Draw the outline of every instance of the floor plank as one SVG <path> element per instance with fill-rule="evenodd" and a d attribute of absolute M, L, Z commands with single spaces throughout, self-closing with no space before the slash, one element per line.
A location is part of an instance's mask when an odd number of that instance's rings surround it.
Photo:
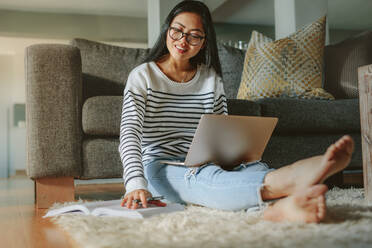
<path fill-rule="evenodd" d="M 34 182 L 23 176 L 9 179 L 0 179 L 0 231 L 1 239 L 0 247 L 14 248 L 23 247 L 57 247 L 77 247 L 69 237 L 59 228 L 47 219 L 42 218 L 46 210 L 36 210 L 34 206 Z M 76 191 L 75 198 L 86 200 L 103 200 L 116 199 L 120 198 L 123 193 L 122 184 L 97 184 L 93 185 L 76 185 Z"/>

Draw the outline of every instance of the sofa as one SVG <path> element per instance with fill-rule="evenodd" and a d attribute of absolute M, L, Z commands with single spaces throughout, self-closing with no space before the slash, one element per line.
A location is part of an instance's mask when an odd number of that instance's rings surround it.
<path fill-rule="evenodd" d="M 27 47 L 25 56 L 26 74 L 27 170 L 27 175 L 36 182 L 36 201 L 39 207 L 46 207 L 54 201 L 73 200 L 73 179 L 122 178 L 122 167 L 118 151 L 120 121 L 125 83 L 129 73 L 134 67 L 140 64 L 148 53 L 149 49 L 124 48 L 82 39 L 73 39 L 69 45 L 51 44 L 38 44 Z M 274 116 L 280 119 L 262 158 L 270 167 L 278 168 L 303 158 L 324 153 L 327 147 L 344 134 L 350 134 L 355 141 L 355 150 L 348 170 L 362 170 L 362 154 L 360 134 L 359 97 L 342 97 L 342 89 L 337 88 L 336 100 L 316 100 L 289 98 L 271 98 L 252 101 L 236 99 L 245 55 L 242 50 L 220 44 L 218 46 L 229 114 L 237 115 Z M 345 77 L 342 65 L 336 66 L 334 61 L 340 62 L 340 50 L 345 50 L 343 45 L 338 44 L 325 47 L 324 88 L 334 95 L 327 85 L 328 81 L 333 79 L 332 86 L 339 84 L 336 80 L 340 80 Z M 344 60 L 352 70 L 351 77 L 357 79 L 357 75 L 352 75 L 364 63 L 372 63 L 371 56 L 350 64 L 350 56 L 345 56 Z M 342 185 L 342 173 L 338 173 L 329 181 L 334 185 Z"/>

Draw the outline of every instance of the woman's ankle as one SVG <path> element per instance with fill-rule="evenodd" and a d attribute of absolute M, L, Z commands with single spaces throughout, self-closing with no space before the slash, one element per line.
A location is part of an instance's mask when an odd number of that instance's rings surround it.
<path fill-rule="evenodd" d="M 261 189 L 261 196 L 262 200 L 271 200 L 276 198 L 273 198 L 273 193 L 272 193 L 267 185 L 263 185 L 263 187 Z"/>
<path fill-rule="evenodd" d="M 270 200 L 277 199 L 288 196 L 290 194 L 291 184 L 287 182 L 287 183 L 283 180 L 288 180 L 288 178 L 281 180 L 280 174 L 278 172 L 282 169 L 278 169 L 278 170 L 270 172 L 265 176 L 263 184 L 265 184 L 264 185 L 261 190 L 261 195 L 263 200 Z"/>

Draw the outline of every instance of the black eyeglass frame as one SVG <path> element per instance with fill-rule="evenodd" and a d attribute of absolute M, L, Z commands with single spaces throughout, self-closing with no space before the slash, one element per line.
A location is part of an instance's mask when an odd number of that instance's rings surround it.
<path fill-rule="evenodd" d="M 187 43 L 193 46 L 197 46 L 201 44 L 202 40 L 205 39 L 206 36 L 194 35 L 189 33 L 185 33 L 179 29 L 174 27 L 169 27 L 168 30 L 168 34 L 171 39 L 177 41 L 177 40 L 181 40 L 185 35 Z M 170 35 L 172 30 L 176 32 L 178 32 L 182 34 L 182 36 L 180 38 L 176 39 Z M 190 43 L 189 38 L 191 35 L 194 38 L 198 38 L 199 40 L 200 41 L 196 44 L 194 44 Z"/>

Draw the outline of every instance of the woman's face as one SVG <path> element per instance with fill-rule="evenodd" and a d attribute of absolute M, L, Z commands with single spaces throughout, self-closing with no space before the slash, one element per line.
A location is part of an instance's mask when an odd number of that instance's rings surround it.
<path fill-rule="evenodd" d="M 203 48 L 205 41 L 205 32 L 203 28 L 202 21 L 201 17 L 197 14 L 189 12 L 183 12 L 176 16 L 173 20 L 168 30 L 167 35 L 166 44 L 169 52 L 173 59 L 178 60 L 188 60 L 198 54 L 199 51 Z M 174 37 L 179 37 L 183 34 L 181 32 L 185 33 L 181 39 L 175 41 Z M 171 35 L 174 35 L 172 40 Z"/>

